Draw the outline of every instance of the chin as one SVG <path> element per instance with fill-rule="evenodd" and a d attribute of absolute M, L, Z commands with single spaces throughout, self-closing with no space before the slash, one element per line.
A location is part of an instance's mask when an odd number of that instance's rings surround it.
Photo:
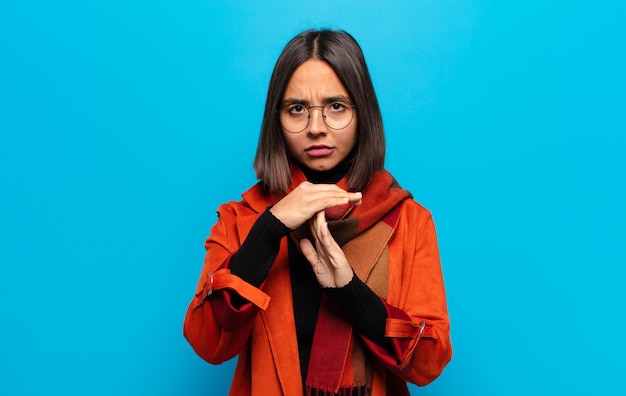
<path fill-rule="evenodd" d="M 310 164 L 313 166 L 310 166 L 311 169 L 317 171 L 326 171 L 331 170 L 338 164 L 330 163 L 332 164 L 325 163 L 321 163 L 323 164 Z"/>

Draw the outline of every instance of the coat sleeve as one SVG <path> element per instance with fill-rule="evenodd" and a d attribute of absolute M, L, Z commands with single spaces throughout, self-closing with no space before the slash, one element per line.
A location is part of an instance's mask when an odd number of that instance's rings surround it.
<path fill-rule="evenodd" d="M 363 340 L 370 351 L 392 372 L 401 378 L 418 385 L 426 385 L 439 376 L 451 358 L 452 352 L 449 334 L 450 325 L 447 309 L 443 279 L 434 224 L 429 212 L 416 204 L 405 210 L 404 214 L 414 221 L 402 221 L 397 230 L 396 234 L 390 243 L 391 260 L 389 291 L 385 304 L 388 315 L 385 335 L 391 343 L 391 351 L 365 338 Z"/>
<path fill-rule="evenodd" d="M 231 273 L 228 267 L 230 258 L 240 246 L 240 241 L 235 209 L 229 204 L 221 206 L 218 212 L 218 222 L 212 227 L 210 235 L 205 244 L 206 251 L 204 263 L 196 291 L 186 313 L 183 328 L 183 334 L 198 355 L 210 363 L 219 364 L 236 356 L 245 345 L 249 337 L 255 317 L 259 309 L 265 310 L 269 303 L 269 297 L 262 290 L 251 285 Z M 231 302 L 231 291 L 236 293 L 249 302 L 235 308 Z"/>

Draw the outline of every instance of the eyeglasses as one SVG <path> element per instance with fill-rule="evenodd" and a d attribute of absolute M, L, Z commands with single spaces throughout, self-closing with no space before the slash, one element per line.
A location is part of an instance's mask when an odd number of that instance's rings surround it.
<path fill-rule="evenodd" d="M 322 117 L 325 125 L 334 130 L 341 130 L 346 128 L 351 122 L 354 116 L 354 110 L 357 107 L 346 101 L 333 101 L 327 103 L 322 106 L 306 106 L 301 103 L 291 103 L 284 105 L 277 110 L 279 114 L 281 124 L 284 130 L 290 133 L 298 133 L 304 131 L 309 124 L 311 116 L 310 110 L 316 108 L 322 109 Z"/>

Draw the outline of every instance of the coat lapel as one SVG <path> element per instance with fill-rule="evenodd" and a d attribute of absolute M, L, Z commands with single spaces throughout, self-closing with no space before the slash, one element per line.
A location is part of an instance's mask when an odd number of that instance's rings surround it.
<path fill-rule="evenodd" d="M 255 340 L 255 342 L 267 342 L 269 346 L 276 371 L 284 396 L 299 396 L 303 395 L 292 299 L 292 290 L 289 269 L 287 240 L 283 237 L 278 256 L 269 273 L 263 291 L 272 298 L 271 302 L 267 310 L 259 312 L 259 321 L 254 325 L 263 327 L 266 340 Z M 261 193 L 260 186 L 255 186 L 243 194 L 244 201 L 253 209 L 254 213 L 237 217 L 238 232 L 241 243 L 246 238 L 250 230 L 261 213 L 274 203 L 271 199 Z"/>

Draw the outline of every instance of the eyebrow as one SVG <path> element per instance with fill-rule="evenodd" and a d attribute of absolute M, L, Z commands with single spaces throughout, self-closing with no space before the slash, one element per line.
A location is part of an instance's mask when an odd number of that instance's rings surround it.
<path fill-rule="evenodd" d="M 342 95 L 333 96 L 324 98 L 323 104 L 340 101 L 344 102 L 353 103 L 349 97 Z M 282 101 L 282 105 L 297 104 L 310 105 L 310 102 L 307 100 L 295 98 L 286 98 Z"/>

